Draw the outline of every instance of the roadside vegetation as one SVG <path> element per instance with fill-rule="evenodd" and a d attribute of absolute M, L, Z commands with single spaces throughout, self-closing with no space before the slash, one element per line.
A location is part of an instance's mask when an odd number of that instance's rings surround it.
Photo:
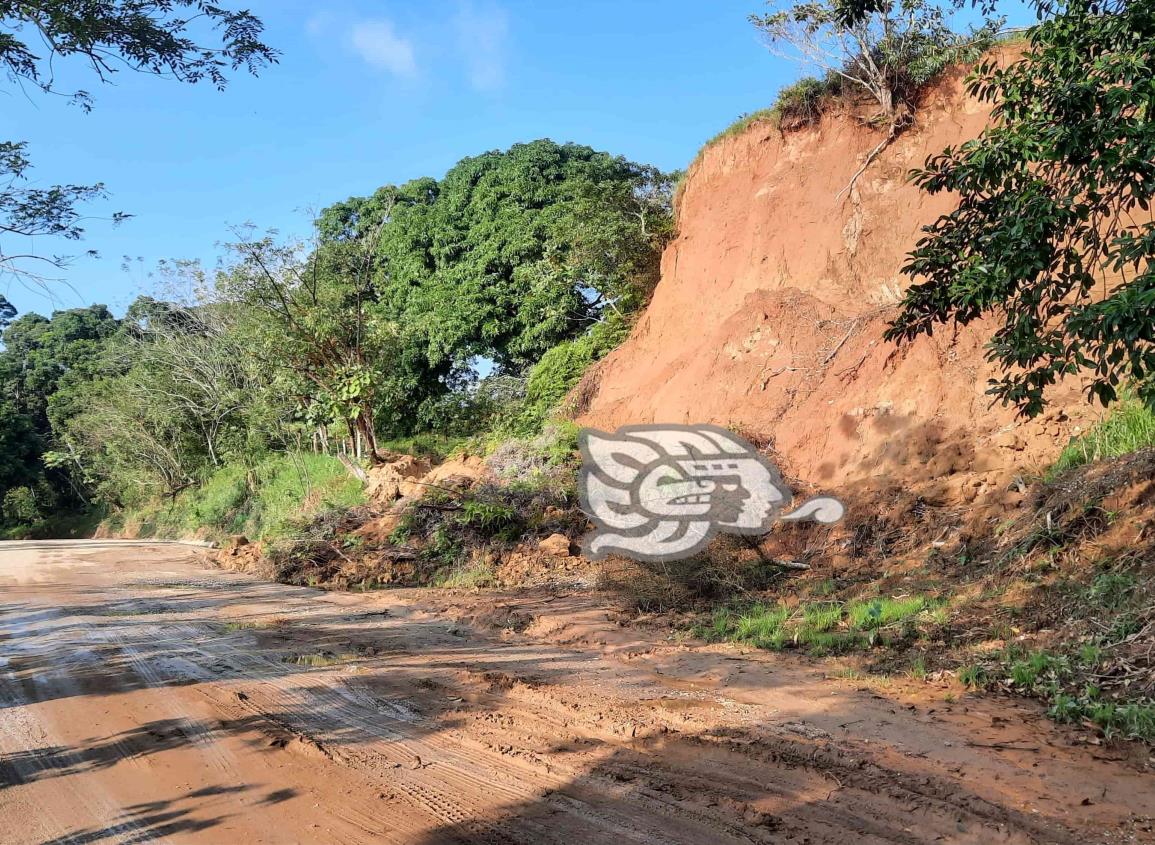
<path fill-rule="evenodd" d="M 838 654 L 922 637 L 928 626 L 941 625 L 943 618 L 938 612 L 939 603 L 932 597 L 916 595 L 862 599 L 847 603 L 834 600 L 805 602 L 796 606 L 757 604 L 746 607 L 724 607 L 714 611 L 708 623 L 694 627 L 694 634 L 710 641 L 727 641 L 773 650 L 795 647 L 814 655 Z"/>
<path fill-rule="evenodd" d="M 113 534 L 125 532 L 137 537 L 194 537 L 221 542 L 234 534 L 273 542 L 291 537 L 302 519 L 330 509 L 346 509 L 364 505 L 364 487 L 339 460 L 327 455 L 294 452 L 270 455 L 252 466 L 233 464 L 222 467 L 203 483 L 180 493 L 170 499 L 151 500 L 135 508 L 115 512 L 104 520 L 104 528 Z"/>
<path fill-rule="evenodd" d="M 256 539 L 279 540 L 313 513 L 355 505 L 363 471 L 401 450 L 440 457 L 464 447 L 487 455 L 507 442 L 537 438 L 583 372 L 624 338 L 656 282 L 660 252 L 672 234 L 671 175 L 578 145 L 544 140 L 464 159 L 440 180 L 422 179 L 337 203 L 319 214 L 312 243 L 287 243 L 249 229 L 238 229 L 226 263 L 215 273 L 181 260 L 163 265 L 158 295 L 141 297 L 118 319 L 102 306 L 11 319 L 0 355 L 0 412 L 8 422 L 0 436 L 0 492 L 5 530 L 16 533 L 60 510 L 106 509 L 109 530 L 164 536 L 250 534 Z M 460 243 L 461 249 L 442 251 L 438 243 Z"/>
<path fill-rule="evenodd" d="M 1118 457 L 1155 445 L 1155 412 L 1129 395 L 1110 411 L 1104 420 L 1083 436 L 1066 446 L 1048 472 L 1048 477 L 1053 478 L 1068 470 L 1092 462 Z"/>

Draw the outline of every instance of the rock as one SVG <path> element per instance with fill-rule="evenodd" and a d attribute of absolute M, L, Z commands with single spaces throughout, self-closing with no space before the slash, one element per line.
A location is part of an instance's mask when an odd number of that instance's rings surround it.
<path fill-rule="evenodd" d="M 570 539 L 561 533 L 556 533 L 539 541 L 538 546 L 539 550 L 551 555 L 559 557 L 568 557 L 570 553 Z"/>
<path fill-rule="evenodd" d="M 1013 430 L 1009 430 L 1002 433 L 994 439 L 994 445 L 999 448 L 1020 452 L 1025 450 L 1027 443 L 1021 435 Z"/>

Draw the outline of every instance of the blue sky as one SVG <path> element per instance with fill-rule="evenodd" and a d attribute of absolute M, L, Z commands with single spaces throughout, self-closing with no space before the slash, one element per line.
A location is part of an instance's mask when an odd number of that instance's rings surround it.
<path fill-rule="evenodd" d="M 578 142 L 670 169 L 685 167 L 705 140 L 740 115 L 771 104 L 777 89 L 800 75 L 798 67 L 769 54 L 745 16 L 762 8 L 758 0 L 586 0 L 574 3 L 515 0 L 434 0 L 427 2 L 252 0 L 246 5 L 267 23 L 266 41 L 282 51 L 281 61 L 258 78 L 236 77 L 225 92 L 124 72 L 103 87 L 87 76 L 76 79 L 97 98 L 90 115 L 59 99 L 5 89 L 0 138 L 28 140 L 36 184 L 105 182 L 112 199 L 91 209 L 95 215 L 124 210 L 135 217 L 116 228 L 94 219 L 80 248 L 100 250 L 100 259 L 78 258 L 49 294 L 0 279 L 0 289 L 23 313 L 101 302 L 118 312 L 154 283 L 148 274 L 160 258 L 199 258 L 211 265 L 231 226 L 248 222 L 300 236 L 308 233 L 310 213 L 335 201 L 423 175 L 439 177 L 461 157 L 541 137 Z M 72 246 L 41 242 L 41 252 L 68 251 Z"/>

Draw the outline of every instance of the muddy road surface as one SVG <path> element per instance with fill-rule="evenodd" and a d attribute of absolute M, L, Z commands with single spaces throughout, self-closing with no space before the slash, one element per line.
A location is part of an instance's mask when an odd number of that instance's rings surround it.
<path fill-rule="evenodd" d="M 187 546 L 87 542 L 0 544 L 0 842 L 10 845 L 170 842 L 251 843 L 987 843 L 1152 841 L 1155 790 L 1145 751 L 1088 746 L 1025 704 L 989 697 L 963 698 L 872 688 L 787 657 L 672 642 L 665 635 L 616 624 L 599 601 L 581 591 L 497 596 L 414 591 L 338 594 L 286 587 L 215 569 Z"/>

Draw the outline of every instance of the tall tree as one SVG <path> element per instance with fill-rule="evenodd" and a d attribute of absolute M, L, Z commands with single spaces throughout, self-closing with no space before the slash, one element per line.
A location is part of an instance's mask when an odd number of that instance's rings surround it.
<path fill-rule="evenodd" d="M 503 368 L 518 371 L 535 362 L 547 349 L 582 332 L 607 309 L 631 310 L 645 299 L 656 280 L 661 250 L 672 232 L 671 175 L 584 146 L 541 140 L 461 160 L 440 181 L 424 178 L 399 187 L 385 187 L 369 200 L 354 199 L 325 211 L 320 220 L 321 237 L 343 237 L 381 225 L 374 284 L 381 314 L 403 326 L 407 337 L 433 369 L 462 371 L 476 355 L 492 358 Z"/>
<path fill-rule="evenodd" d="M 27 314 L 14 321 L 3 333 L 4 350 L 0 354 L 0 391 L 35 421 L 37 428 L 46 435 L 49 427 L 48 418 L 49 400 L 63 382 L 86 378 L 101 352 L 104 340 L 116 331 L 118 322 L 104 305 L 94 305 L 89 307 L 55 312 L 50 320 L 34 313 Z"/>
<path fill-rule="evenodd" d="M 887 337 L 904 342 L 949 321 L 965 325 L 989 314 L 998 324 L 987 356 L 1004 368 L 989 392 L 1030 417 L 1044 410 L 1046 389 L 1064 375 L 1084 375 L 1089 396 L 1107 404 L 1118 398 L 1124 382 L 1133 382 L 1140 397 L 1155 408 L 1155 223 L 1150 212 L 1155 186 L 1155 6 L 1129 0 L 1035 0 L 1041 23 L 1031 31 L 1024 55 L 1004 68 L 992 60 L 983 63 L 969 85 L 970 93 L 995 104 L 990 126 L 976 139 L 930 158 L 914 178 L 925 191 L 958 194 L 958 207 L 926 228 L 904 271 L 915 280 Z"/>
<path fill-rule="evenodd" d="M 749 16 L 752 23 L 764 34 L 773 50 L 843 81 L 843 87 L 869 95 L 878 105 L 887 121 L 893 124 L 903 107 L 912 107 L 919 88 L 939 75 L 947 66 L 973 55 L 988 43 L 998 27 L 997 21 L 986 21 L 978 28 L 966 33 L 955 32 L 949 16 L 957 3 L 920 0 L 804 0 L 790 3 L 771 2 L 774 12 Z"/>
<path fill-rule="evenodd" d="M 375 242 L 371 233 L 360 237 L 320 243 L 308 254 L 301 244 L 279 244 L 270 237 L 246 238 L 229 246 L 235 260 L 218 278 L 219 290 L 226 300 L 247 310 L 251 316 L 246 325 L 252 339 L 249 351 L 272 370 L 281 372 L 283 385 L 298 397 L 301 414 L 315 426 L 347 426 L 354 439 L 361 438 L 367 454 L 374 460 L 380 457 L 377 439 L 377 410 L 384 394 L 407 391 L 397 380 L 402 372 L 396 324 L 371 314 Z"/>

